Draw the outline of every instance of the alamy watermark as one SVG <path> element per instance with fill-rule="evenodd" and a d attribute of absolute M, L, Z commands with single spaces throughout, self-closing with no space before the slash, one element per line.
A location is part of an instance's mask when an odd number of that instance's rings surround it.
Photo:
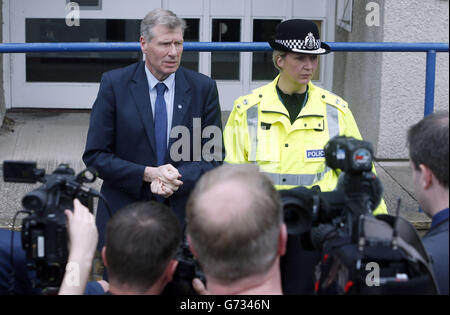
<path fill-rule="evenodd" d="M 78 263 L 72 262 L 70 262 L 66 264 L 64 280 L 66 286 L 71 287 L 76 287 L 80 286 L 80 267 Z"/>
<path fill-rule="evenodd" d="M 374 262 L 370 262 L 366 264 L 365 269 L 367 271 L 369 271 L 366 276 L 365 280 L 365 284 L 369 287 L 375 286 L 377 287 L 381 285 L 385 284 L 389 282 L 394 282 L 398 283 L 399 282 L 408 281 L 408 275 L 405 273 L 397 273 L 393 275 L 386 277 L 386 276 L 382 278 L 380 276 L 380 267 L 378 263 Z"/>
<path fill-rule="evenodd" d="M 224 143 L 228 139 L 227 156 L 232 160 L 241 161 L 245 156 L 250 161 L 254 162 L 258 151 L 262 150 L 264 155 L 274 161 L 279 160 L 279 152 L 281 135 L 278 126 L 271 126 L 269 133 L 264 127 L 258 130 L 241 126 L 226 126 L 223 130 L 219 127 L 215 125 L 203 125 L 201 118 L 193 118 L 191 128 L 183 125 L 173 126 L 169 135 L 170 140 L 169 155 L 171 160 L 175 162 L 206 161 L 206 162 L 217 161 L 223 161 Z M 259 133 L 265 133 L 262 137 Z"/>
<path fill-rule="evenodd" d="M 375 26 L 380 26 L 380 6 L 378 3 L 374 2 L 368 2 L 365 8 L 365 9 L 370 12 L 366 15 L 365 23 L 366 21 L 366 25 L 370 27 Z"/>
<path fill-rule="evenodd" d="M 366 264 L 365 269 L 365 270 L 370 272 L 366 275 L 365 281 L 366 285 L 370 287 L 375 286 L 380 286 L 380 268 L 378 263 L 374 262 L 370 262 Z"/>
<path fill-rule="evenodd" d="M 202 129 L 201 118 L 193 118 L 192 139 L 191 143 L 191 131 L 185 126 L 176 126 L 171 129 L 170 138 L 178 138 L 170 147 L 170 157 L 174 162 L 185 161 L 190 161 L 192 152 L 192 161 L 199 161 L 203 160 L 208 162 L 215 161 L 221 161 L 222 159 L 223 140 L 221 128 L 215 125 L 207 126 Z M 206 142 L 202 145 L 202 139 L 211 139 Z"/>
<path fill-rule="evenodd" d="M 66 16 L 65 21 L 67 26 L 69 27 L 76 26 L 80 26 L 80 8 L 78 3 L 76 2 L 68 2 L 64 10 L 69 11 Z"/>

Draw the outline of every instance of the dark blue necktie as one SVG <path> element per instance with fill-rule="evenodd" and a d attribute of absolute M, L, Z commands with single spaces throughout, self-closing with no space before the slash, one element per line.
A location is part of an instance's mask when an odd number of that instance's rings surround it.
<path fill-rule="evenodd" d="M 163 83 L 158 83 L 156 86 L 157 92 L 157 96 L 155 106 L 155 112 L 154 121 L 156 142 L 157 162 L 157 166 L 165 164 L 165 160 L 167 149 L 167 116 L 166 105 L 164 95 L 167 86 Z"/>

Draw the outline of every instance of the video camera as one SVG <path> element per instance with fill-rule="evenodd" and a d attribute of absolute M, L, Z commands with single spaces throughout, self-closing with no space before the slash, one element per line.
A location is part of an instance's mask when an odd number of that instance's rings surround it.
<path fill-rule="evenodd" d="M 371 143 L 341 136 L 337 136 L 328 142 L 324 149 L 326 164 L 330 171 L 342 170 L 336 190 L 329 192 L 320 192 L 319 186 L 314 186 L 310 189 L 300 187 L 289 190 L 284 190 L 280 192 L 282 199 L 285 215 L 285 220 L 289 234 L 302 234 L 311 230 L 311 228 L 319 223 L 329 223 L 341 215 L 356 217 L 362 215 L 371 214 L 380 203 L 383 189 L 380 181 L 376 175 L 371 172 L 373 159 L 373 149 Z M 310 244 L 317 249 L 320 244 Z"/>
<path fill-rule="evenodd" d="M 167 284 L 162 294 L 165 295 L 196 295 L 198 294 L 194 289 L 192 285 L 193 278 L 198 278 L 206 285 L 206 279 L 205 275 L 201 269 L 199 264 L 197 260 L 190 251 L 188 243 L 185 236 L 184 236 L 176 255 L 176 260 L 178 261 L 178 265 L 172 278 L 172 281 Z"/>
<path fill-rule="evenodd" d="M 317 185 L 309 189 L 301 187 L 280 191 L 288 233 L 300 237 L 301 248 L 321 252 L 322 258 L 316 268 L 316 284 L 315 293 L 320 294 L 414 294 L 437 293 L 436 284 L 431 269 L 430 260 L 414 227 L 406 220 L 398 216 L 382 215 L 373 216 L 373 212 L 381 202 L 383 189 L 380 181 L 375 174 L 371 172 L 373 159 L 372 145 L 367 142 L 341 136 L 337 136 L 330 140 L 324 148 L 325 159 L 328 171 L 341 172 L 336 189 L 330 192 L 321 192 Z M 375 265 L 379 271 L 374 275 L 369 273 Z"/>
<path fill-rule="evenodd" d="M 30 262 L 27 267 L 36 270 L 37 279 L 34 284 L 37 288 L 45 288 L 47 292 L 57 291 L 63 278 L 68 257 L 68 240 L 67 235 L 65 209 L 73 209 L 73 200 L 76 198 L 93 212 L 93 197 L 101 196 L 97 191 L 84 185 L 95 181 L 97 176 L 95 171 L 87 169 L 76 175 L 73 169 L 67 164 L 61 164 L 49 175 L 45 175 L 45 170 L 36 168 L 36 162 L 12 161 L 4 161 L 3 166 L 4 182 L 29 183 L 41 182 L 43 185 L 26 194 L 22 199 L 22 204 L 29 216 L 23 219 L 21 232 L 22 240 L 22 246 Z"/>

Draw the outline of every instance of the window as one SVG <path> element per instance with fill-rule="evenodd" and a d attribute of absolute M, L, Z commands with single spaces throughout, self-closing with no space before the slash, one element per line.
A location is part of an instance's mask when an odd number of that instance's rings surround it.
<path fill-rule="evenodd" d="M 216 80 L 240 80 L 240 52 L 211 52 L 211 77 Z M 212 19 L 212 42 L 240 42 L 241 24 L 241 19 Z"/>
<path fill-rule="evenodd" d="M 101 0 L 66 0 L 66 2 L 67 4 L 71 2 L 77 3 L 77 4 L 81 10 L 101 10 L 102 2 Z"/>
<path fill-rule="evenodd" d="M 254 52 L 252 60 L 252 81 L 265 80 L 273 80 L 278 74 L 277 69 L 273 66 L 272 59 L 272 51 L 266 52 Z M 274 38 L 276 31 L 277 25 L 283 20 L 272 20 L 255 19 L 253 22 L 253 42 L 266 42 Z"/>
<path fill-rule="evenodd" d="M 199 37 L 200 19 L 196 18 L 197 19 L 184 19 L 186 23 L 186 29 L 184 35 L 184 42 L 199 42 Z M 189 51 L 184 51 L 182 56 L 181 65 L 182 66 L 195 71 L 199 71 L 199 52 Z"/>
<path fill-rule="evenodd" d="M 30 53 L 26 53 L 26 82 L 100 82 L 101 76 L 104 72 L 129 65 L 142 59 L 142 54 L 139 50 L 135 52 L 78 52 Z M 39 42 L 136 42 L 140 35 L 140 20 L 93 19 L 80 19 L 80 26 L 68 27 L 64 19 L 47 19 L 31 18 L 26 20 L 26 43 Z"/>
<path fill-rule="evenodd" d="M 337 4 L 337 25 L 349 32 L 353 31 L 352 30 L 352 22 L 353 0 L 338 0 L 336 6 Z"/>

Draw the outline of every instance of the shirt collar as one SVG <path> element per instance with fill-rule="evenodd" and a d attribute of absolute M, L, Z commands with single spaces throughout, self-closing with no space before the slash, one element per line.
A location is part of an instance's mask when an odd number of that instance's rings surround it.
<path fill-rule="evenodd" d="M 277 85 L 280 75 L 278 75 L 272 82 L 264 86 L 257 89 L 253 90 L 253 95 L 260 95 L 260 106 L 262 111 L 265 112 L 279 113 L 283 114 L 289 118 L 289 115 L 287 110 L 279 98 L 277 90 Z M 317 104 L 315 100 L 313 104 L 307 105 L 311 102 L 307 102 L 302 110 L 302 116 L 325 116 L 325 106 L 316 106 Z M 308 92 L 308 99 L 313 99 L 317 93 L 315 86 L 312 82 L 309 82 L 307 90 Z"/>
<path fill-rule="evenodd" d="M 447 209 L 444 209 L 439 212 L 432 217 L 432 221 L 431 228 L 432 228 L 437 225 L 446 220 L 449 218 L 449 208 L 445 208 Z"/>
<path fill-rule="evenodd" d="M 292 95 L 286 94 L 280 89 L 278 85 L 276 85 L 276 89 L 278 94 L 283 97 L 283 96 L 292 97 L 298 97 L 299 95 L 303 95 L 308 92 L 308 90 L 309 86 L 307 85 L 306 91 L 303 93 L 293 93 Z"/>
<path fill-rule="evenodd" d="M 147 78 L 150 90 L 152 90 L 156 85 L 157 84 L 161 82 L 165 84 L 168 90 L 170 90 L 173 86 L 175 78 L 175 73 L 170 74 L 164 81 L 160 81 L 157 79 L 155 77 L 149 70 L 145 64 L 145 71 Z"/>

